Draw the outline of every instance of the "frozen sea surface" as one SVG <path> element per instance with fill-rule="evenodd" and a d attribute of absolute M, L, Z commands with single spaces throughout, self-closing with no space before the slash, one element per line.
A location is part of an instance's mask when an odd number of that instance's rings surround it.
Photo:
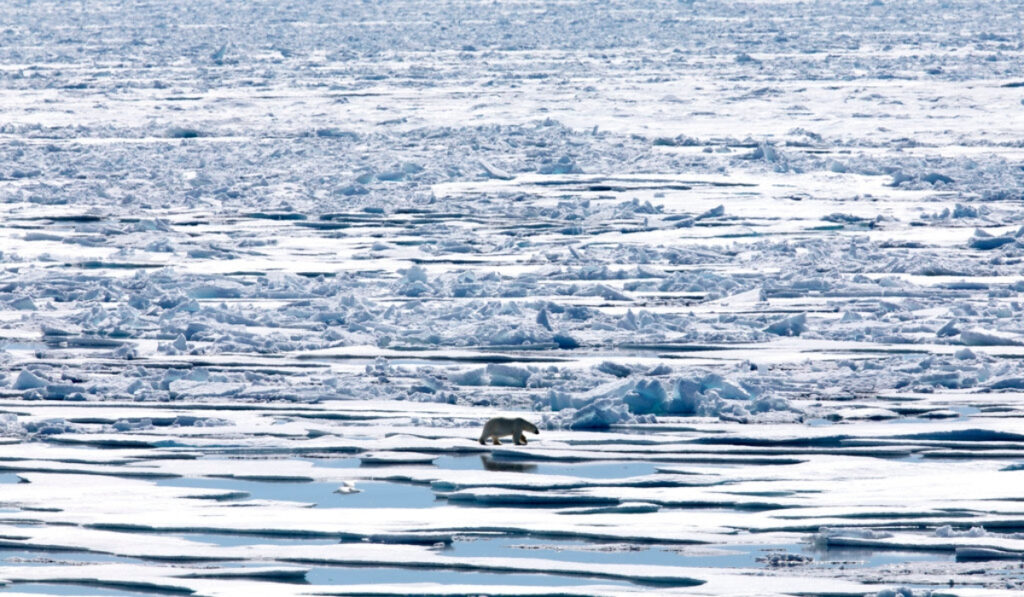
<path fill-rule="evenodd" d="M 1010 1 L 502 2 L 98 2 L 8 2 L 0 22 L 0 382 L 0 588 L 12 594 L 495 594 L 616 595 L 645 592 L 712 595 L 1016 595 L 1024 590 L 1024 426 L 1024 116 L 1018 5 Z M 527 446 L 478 444 L 480 425 L 493 416 L 523 416 L 541 427 Z"/>

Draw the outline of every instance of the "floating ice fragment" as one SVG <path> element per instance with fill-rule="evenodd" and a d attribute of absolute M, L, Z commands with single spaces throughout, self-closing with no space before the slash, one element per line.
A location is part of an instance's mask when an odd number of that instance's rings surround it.
<path fill-rule="evenodd" d="M 821 527 L 816 537 L 819 540 L 825 540 L 837 537 L 842 537 L 862 539 L 882 539 L 894 537 L 890 532 L 858 528 L 843 528 Z"/>
<path fill-rule="evenodd" d="M 574 160 L 569 155 L 564 155 L 556 161 L 548 159 L 544 161 L 538 171 L 540 174 L 579 174 L 584 172 L 576 164 Z"/>
<path fill-rule="evenodd" d="M 553 340 L 560 349 L 571 350 L 571 349 L 579 348 L 580 343 L 570 336 L 562 333 L 553 334 Z"/>
<path fill-rule="evenodd" d="M 583 508 L 569 509 L 558 512 L 559 514 L 568 515 L 611 514 L 641 514 L 657 512 L 661 510 L 661 506 L 657 504 L 642 502 L 623 502 L 621 504 L 588 508 Z"/>
<path fill-rule="evenodd" d="M 360 462 L 365 465 L 381 466 L 388 465 L 397 465 L 432 464 L 437 457 L 437 454 L 428 454 L 412 452 L 375 452 L 373 453 L 367 453 L 360 456 Z"/>
<path fill-rule="evenodd" d="M 396 182 L 401 181 L 405 178 L 406 174 L 402 169 L 396 169 L 378 173 L 376 176 L 377 180 L 384 182 Z"/>
<path fill-rule="evenodd" d="M 47 384 L 44 389 L 45 398 L 51 400 L 84 400 L 84 396 L 79 392 L 82 388 L 73 384 Z"/>
<path fill-rule="evenodd" d="M 550 331 L 552 328 L 549 319 L 548 314 L 546 309 L 541 309 L 538 313 L 536 320 L 536 323 L 540 325 L 546 329 Z"/>
<path fill-rule="evenodd" d="M 960 332 L 960 339 L 962 345 L 969 346 L 1018 346 L 1023 344 L 1019 338 L 985 330 L 977 329 L 973 329 Z"/>
<path fill-rule="evenodd" d="M 828 159 L 826 162 L 826 169 L 834 173 L 845 173 L 849 171 L 848 167 L 843 163 L 833 159 Z"/>
<path fill-rule="evenodd" d="M 977 208 L 957 203 L 952 213 L 952 217 L 957 218 L 975 218 L 979 216 L 979 209 Z"/>
<path fill-rule="evenodd" d="M 638 328 L 637 318 L 630 308 L 625 315 L 621 317 L 617 323 L 617 325 L 620 329 L 624 329 L 632 331 L 636 331 Z"/>
<path fill-rule="evenodd" d="M 433 293 L 435 291 L 427 284 L 427 274 L 425 269 L 418 265 L 415 265 L 410 268 L 401 272 L 404 275 L 400 281 L 397 293 L 404 296 L 415 297 Z"/>
<path fill-rule="evenodd" d="M 61 322 L 57 323 L 45 323 L 41 325 L 41 329 L 43 336 L 58 337 L 77 335 L 81 333 L 81 329 L 67 322 Z"/>
<path fill-rule="evenodd" d="M 167 387 L 172 397 L 178 398 L 185 397 L 225 397 L 238 395 L 245 389 L 246 385 L 238 383 L 214 382 L 199 379 L 182 379 L 169 382 Z"/>
<path fill-rule="evenodd" d="M 202 134 L 198 129 L 186 127 L 173 126 L 166 130 L 166 136 L 170 138 L 187 139 L 200 137 Z"/>
<path fill-rule="evenodd" d="M 801 554 L 787 553 L 770 553 L 766 555 L 756 558 L 756 561 L 763 563 L 770 568 L 787 568 L 807 565 L 813 562 L 813 557 Z"/>
<path fill-rule="evenodd" d="M 893 174 L 893 179 L 888 186 L 895 187 L 899 187 L 901 184 L 915 180 L 913 176 L 898 171 Z"/>
<path fill-rule="evenodd" d="M 482 386 L 487 385 L 486 369 L 482 367 L 463 372 L 450 374 L 449 378 L 452 383 L 464 386 Z"/>
<path fill-rule="evenodd" d="M 1002 560 L 1018 560 L 1022 559 L 1022 553 L 1015 551 L 1010 551 L 993 548 L 977 547 L 957 547 L 955 553 L 957 562 L 981 561 Z"/>
<path fill-rule="evenodd" d="M 945 337 L 954 336 L 960 333 L 960 331 L 957 327 L 957 321 L 954 319 L 949 321 L 940 328 L 935 334 L 939 337 Z"/>
<path fill-rule="evenodd" d="M 1024 390 L 1024 378 L 1020 377 L 1011 377 L 1002 379 L 990 385 L 989 388 L 995 390 L 1009 389 L 1018 390 Z"/>
<path fill-rule="evenodd" d="M 862 407 L 860 408 L 846 408 L 835 411 L 834 416 L 838 417 L 844 420 L 868 420 L 875 421 L 893 419 L 899 418 L 899 414 L 891 410 L 877 407 Z"/>
<path fill-rule="evenodd" d="M 747 155 L 743 156 L 743 159 L 754 160 L 761 160 L 772 161 L 777 158 L 777 154 L 775 151 L 774 147 L 761 143 L 753 152 Z"/>
<path fill-rule="evenodd" d="M 976 354 L 969 349 L 965 348 L 958 351 L 954 354 L 954 357 L 960 360 L 973 360 L 977 358 Z"/>
<path fill-rule="evenodd" d="M 985 231 L 980 229 L 976 229 L 973 237 L 969 242 L 969 247 L 980 250 L 992 250 L 1014 242 L 1014 237 L 1008 235 L 1006 236 L 994 237 Z"/>
<path fill-rule="evenodd" d="M 45 387 L 49 382 L 43 378 L 26 369 L 23 369 L 18 376 L 13 385 L 13 389 L 18 390 L 27 390 Z"/>
<path fill-rule="evenodd" d="M 350 184 L 338 188 L 337 192 L 345 196 L 365 195 L 369 193 L 368 189 L 360 184 Z"/>
<path fill-rule="evenodd" d="M 690 380 L 681 379 L 676 382 L 673 399 L 668 411 L 674 414 L 687 416 L 697 414 L 699 406 L 701 405 L 702 399 L 700 395 L 700 385 Z"/>
<path fill-rule="evenodd" d="M 210 329 L 210 325 L 206 323 L 196 322 L 190 322 L 187 326 L 184 332 L 185 340 L 192 341 L 200 339 L 196 336 Z"/>
<path fill-rule="evenodd" d="M 343 481 L 340 487 L 334 491 L 335 493 L 344 494 L 352 494 L 361 492 L 361 490 L 355 487 L 354 481 Z"/>
<path fill-rule="evenodd" d="M 132 431 L 145 429 L 149 429 L 153 427 L 153 423 L 152 419 L 146 418 L 133 420 L 121 419 L 113 423 L 111 426 L 115 431 Z"/>
<path fill-rule="evenodd" d="M 12 308 L 19 310 L 26 310 L 33 311 L 38 310 L 33 300 L 29 297 L 21 297 L 13 300 L 9 303 Z"/>
<path fill-rule="evenodd" d="M 233 299 L 242 297 L 245 288 L 240 284 L 230 280 L 219 280 L 215 283 L 207 283 L 197 285 L 190 289 L 188 293 L 191 298 L 198 299 Z"/>
<path fill-rule="evenodd" d="M 489 177 L 502 180 L 510 180 L 514 177 L 505 170 L 496 167 L 486 160 L 482 158 L 479 161 L 481 166 L 485 171 Z"/>
<path fill-rule="evenodd" d="M 628 377 L 633 371 L 628 367 L 609 361 L 603 361 L 597 368 L 598 371 L 621 378 Z"/>
<path fill-rule="evenodd" d="M 336 138 L 341 139 L 358 140 L 358 135 L 354 132 L 342 130 L 337 128 L 320 128 L 315 130 L 315 136 L 323 138 Z"/>
<path fill-rule="evenodd" d="M 404 274 L 402 280 L 407 283 L 422 282 L 427 282 L 427 274 L 425 269 L 418 265 L 413 265 L 412 267 L 404 271 Z"/>
<path fill-rule="evenodd" d="M 665 414 L 668 410 L 668 395 L 658 380 L 641 380 L 636 385 L 635 389 L 627 394 L 623 400 L 633 414 Z"/>
<path fill-rule="evenodd" d="M 652 142 L 654 146 L 688 147 L 695 147 L 701 144 L 699 140 L 681 134 L 674 137 L 657 137 Z M 679 101 L 677 98 L 675 101 Z"/>
<path fill-rule="evenodd" d="M 229 47 L 227 43 L 224 43 L 216 50 L 210 55 L 212 61 L 218 64 L 222 64 L 227 53 Z"/>
<path fill-rule="evenodd" d="M 607 429 L 612 425 L 630 422 L 633 418 L 629 413 L 626 405 L 611 399 L 601 399 L 593 402 L 576 411 L 569 426 L 572 430 L 591 429 Z"/>
<path fill-rule="evenodd" d="M 822 220 L 830 222 L 853 224 L 870 225 L 871 221 L 870 219 L 850 214 L 846 214 L 837 212 L 836 213 L 832 213 L 822 217 Z"/>
<path fill-rule="evenodd" d="M 606 300 L 623 301 L 631 301 L 630 297 L 619 291 L 604 284 L 600 284 L 593 287 L 588 294 L 592 296 L 600 296 Z"/>
<path fill-rule="evenodd" d="M 975 538 L 988 536 L 988 532 L 982 527 L 975 526 L 966 531 L 957 531 L 950 525 L 944 525 L 937 528 L 934 533 L 936 537 L 948 538 L 953 537 L 968 537 Z"/>
<path fill-rule="evenodd" d="M 712 373 L 705 376 L 700 383 L 700 392 L 705 393 L 711 390 L 716 390 L 719 396 L 728 399 L 748 400 L 752 397 L 747 391 L 736 384 L 715 373 Z"/>
<path fill-rule="evenodd" d="M 905 587 L 901 587 L 896 589 L 885 589 L 875 594 L 875 597 L 929 597 L 932 595 L 932 591 L 927 589 L 917 590 Z"/>
<path fill-rule="evenodd" d="M 939 173 L 930 173 L 922 177 L 922 180 L 931 184 L 934 185 L 938 183 L 949 184 L 953 183 L 955 181 L 949 177 Z"/>
<path fill-rule="evenodd" d="M 706 211 L 699 215 L 695 219 L 697 220 L 720 217 L 724 216 L 725 212 L 724 205 L 719 205 Z"/>
<path fill-rule="evenodd" d="M 169 343 L 162 343 L 158 344 L 158 351 L 164 354 L 175 355 L 182 354 L 187 351 L 187 342 L 183 334 L 179 333 L 175 339 L 175 340 Z"/>
<path fill-rule="evenodd" d="M 774 322 L 767 326 L 764 331 L 768 333 L 783 336 L 798 336 L 806 331 L 806 313 L 797 314 Z"/>
<path fill-rule="evenodd" d="M 23 430 L 23 426 L 18 423 L 18 416 L 12 413 L 4 413 L 0 415 L 0 437 L 10 437 L 20 435 Z"/>
<path fill-rule="evenodd" d="M 27 433 L 41 435 L 56 435 L 75 431 L 74 427 L 69 424 L 64 419 L 54 418 L 38 421 L 30 421 L 22 425 Z"/>
<path fill-rule="evenodd" d="M 526 384 L 531 374 L 528 370 L 508 365 L 498 364 L 491 364 L 487 366 L 486 371 L 490 379 L 490 385 L 494 386 L 515 387 L 526 387 Z"/>

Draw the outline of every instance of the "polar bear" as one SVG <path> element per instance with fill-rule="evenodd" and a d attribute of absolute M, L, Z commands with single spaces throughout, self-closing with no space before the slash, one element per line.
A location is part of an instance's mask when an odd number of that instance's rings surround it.
<path fill-rule="evenodd" d="M 502 445 L 498 437 L 512 435 L 516 445 L 526 445 L 527 441 L 523 434 L 524 431 L 528 431 L 534 434 L 540 434 L 536 426 L 522 418 L 511 418 L 497 417 L 491 419 L 484 425 L 482 433 L 479 440 L 479 444 L 485 444 L 488 438 L 493 438 L 493 445 Z"/>

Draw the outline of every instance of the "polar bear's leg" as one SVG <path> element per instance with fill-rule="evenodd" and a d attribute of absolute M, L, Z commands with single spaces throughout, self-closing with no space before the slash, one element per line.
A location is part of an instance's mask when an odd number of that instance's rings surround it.
<path fill-rule="evenodd" d="M 497 435 L 494 435 L 493 438 L 493 445 L 502 445 Z"/>

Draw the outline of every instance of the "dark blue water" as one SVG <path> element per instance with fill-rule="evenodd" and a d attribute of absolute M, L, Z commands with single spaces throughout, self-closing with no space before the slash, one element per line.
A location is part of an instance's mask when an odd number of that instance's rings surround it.
<path fill-rule="evenodd" d="M 52 565 L 56 562 L 89 563 L 139 563 L 139 559 L 111 555 L 80 551 L 25 550 L 0 548 L 0 566 L 45 566 Z"/>
<path fill-rule="evenodd" d="M 943 562 L 955 562 L 955 557 L 954 553 L 927 551 L 916 552 L 862 549 L 839 549 L 831 548 L 823 551 L 811 550 L 806 553 L 827 564 L 831 563 L 836 565 L 854 561 L 858 567 L 872 567 L 918 561 Z"/>
<path fill-rule="evenodd" d="M 437 502 L 433 493 L 428 487 L 404 484 L 377 482 L 356 482 L 356 488 L 360 489 L 361 493 L 341 494 L 335 492 L 339 487 L 340 483 L 256 481 L 204 477 L 200 478 L 182 478 L 164 479 L 157 481 L 158 485 L 178 487 L 215 489 L 247 492 L 250 499 L 260 499 L 312 503 L 318 508 L 422 508 L 431 507 L 443 502 Z"/>
<path fill-rule="evenodd" d="M 603 544 L 577 540 L 554 540 L 507 537 L 457 540 L 445 554 L 457 557 L 511 557 L 538 558 L 569 562 L 618 564 L 639 564 L 694 567 L 762 567 L 755 559 L 773 552 L 785 551 L 798 554 L 804 546 L 796 544 L 787 545 L 707 546 L 646 546 L 631 544 Z"/>
<path fill-rule="evenodd" d="M 209 544 L 228 547 L 251 545 L 331 545 L 339 543 L 337 539 L 321 539 L 298 537 L 274 537 L 239 534 L 199 533 L 182 533 L 174 535 L 187 540 Z"/>
<path fill-rule="evenodd" d="M 318 467 L 339 468 L 357 468 L 361 466 L 361 462 L 359 458 L 349 457 L 344 458 L 306 458 L 298 459 L 314 464 L 312 465 Z"/>
<path fill-rule="evenodd" d="M 317 567 L 310 570 L 306 578 L 311 584 L 318 585 L 345 584 L 412 583 L 530 586 L 569 586 L 592 585 L 635 586 L 625 581 L 599 579 L 577 576 L 568 576 L 534 573 L 523 574 L 519 573 L 472 572 L 428 569 L 370 567 Z"/>
<path fill-rule="evenodd" d="M 955 561 L 952 553 L 922 552 L 910 552 L 862 549 L 820 549 L 808 544 L 703 545 L 674 547 L 619 544 L 603 544 L 577 540 L 554 540 L 506 537 L 488 538 L 463 538 L 454 542 L 446 554 L 456 557 L 511 557 L 540 558 L 561 561 L 586 563 L 639 564 L 692 567 L 733 568 L 757 568 L 766 566 L 757 560 L 775 553 L 799 554 L 812 557 L 817 565 L 848 565 L 858 567 L 871 567 L 913 561 Z"/>
<path fill-rule="evenodd" d="M 577 463 L 525 461 L 500 458 L 493 458 L 489 455 L 455 456 L 441 456 L 434 463 L 439 468 L 453 470 L 484 470 L 510 472 L 525 472 L 537 474 L 572 476 L 593 479 L 615 479 L 656 474 L 657 463 L 643 462 L 628 462 L 612 461 Z"/>
<path fill-rule="evenodd" d="M 6 588 L 16 592 L 32 594 L 53 595 L 98 596 L 124 596 L 135 597 L 146 596 L 151 597 L 153 593 L 135 592 L 124 590 L 91 586 L 87 585 L 47 583 L 20 583 L 10 585 Z"/>

